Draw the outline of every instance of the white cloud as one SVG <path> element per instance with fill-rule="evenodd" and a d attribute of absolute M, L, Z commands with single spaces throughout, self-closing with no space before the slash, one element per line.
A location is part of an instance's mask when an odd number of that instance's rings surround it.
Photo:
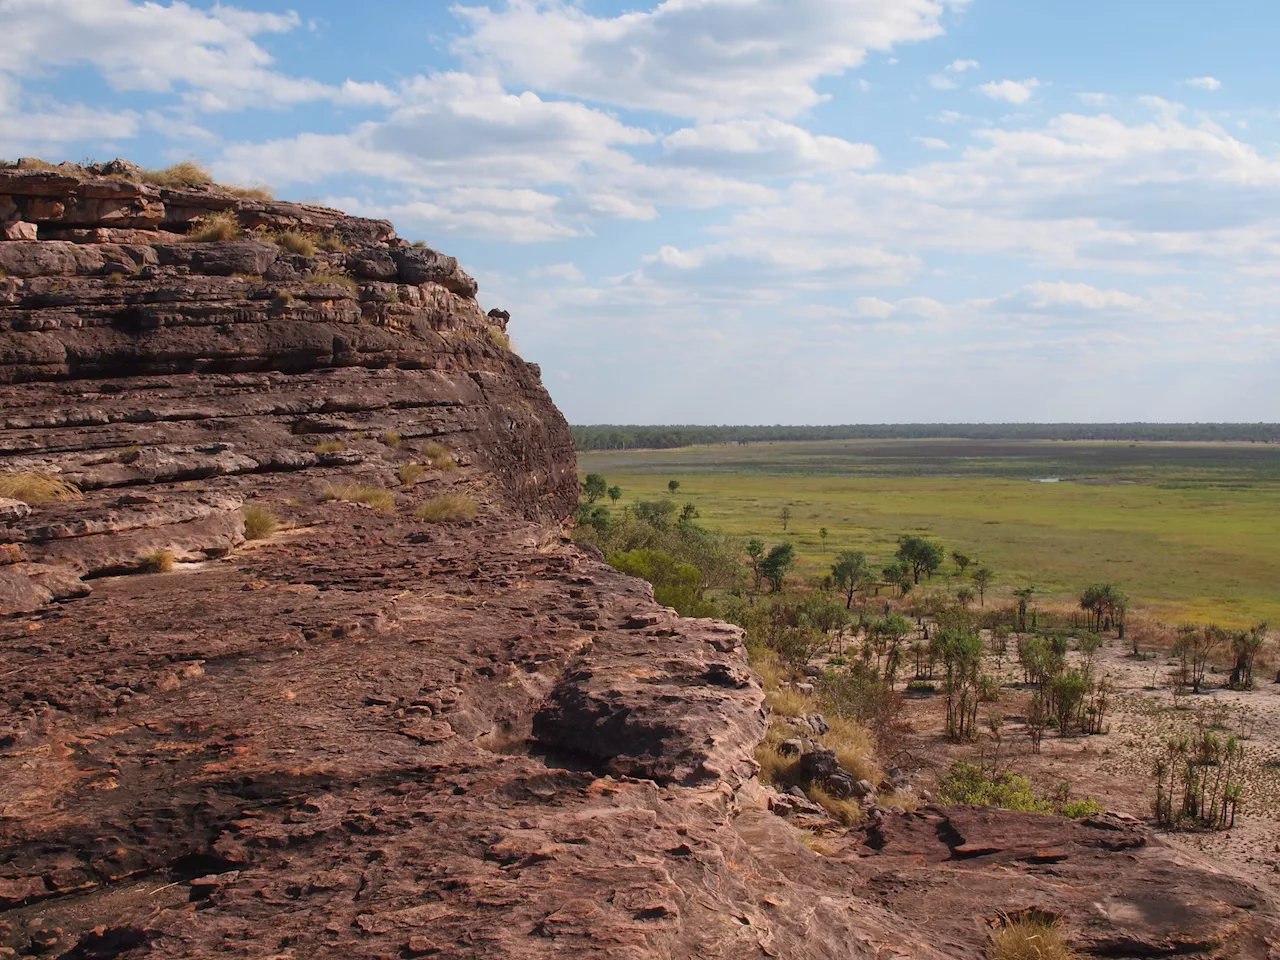
<path fill-rule="evenodd" d="M 1211 76 L 1206 76 L 1202 77 L 1192 78 L 1183 81 L 1184 85 L 1195 88 L 1212 92 L 1220 89 L 1222 85 L 1221 81 Z"/>
<path fill-rule="evenodd" d="M 1106 107 L 1116 102 L 1116 98 L 1111 95 L 1093 92 L 1083 92 L 1077 94 L 1078 99 L 1083 103 L 1089 106 L 1100 107 Z"/>
<path fill-rule="evenodd" d="M 959 85 L 952 77 L 945 74 L 932 74 L 927 79 L 929 84 L 933 89 L 941 91 L 951 91 L 957 89 Z"/>
<path fill-rule="evenodd" d="M 950 149 L 950 144 L 946 141 L 938 138 L 928 137 L 914 137 L 915 140 L 928 149 L 935 150 L 946 150 Z"/>
<path fill-rule="evenodd" d="M 703 119 L 769 114 L 788 118 L 812 107 L 824 99 L 814 87 L 821 78 L 839 75 L 862 64 L 869 50 L 884 51 L 903 43 L 924 40 L 942 33 L 942 16 L 949 7 L 963 7 L 968 0 L 706 0 L 665 0 L 651 10 L 596 18 L 566 0 L 510 0 L 503 10 L 458 4 L 453 10 L 470 23 L 473 33 L 456 43 L 457 52 L 515 84 L 628 107 Z"/>
<path fill-rule="evenodd" d="M 817 136 L 799 127 L 773 119 L 748 120 L 741 119 L 681 129 L 664 138 L 663 145 L 667 157 L 671 162 L 684 166 L 768 175 L 796 175 L 845 169 L 864 169 L 875 165 L 880 156 L 874 147 L 828 136 Z"/>
<path fill-rule="evenodd" d="M 253 39 L 259 35 L 287 33 L 302 24 L 296 13 L 261 13 L 218 4 L 206 11 L 177 0 L 167 5 L 129 0 L 0 0 L 0 17 L 4 24 L 4 41 L 0 46 L 0 71 L 26 80 L 50 69 L 89 65 L 100 71 L 113 90 L 181 94 L 188 105 L 208 111 L 238 109 L 248 106 L 279 106 L 324 99 L 355 105 L 387 104 L 392 94 L 379 84 L 348 84 L 332 87 L 311 79 L 291 77 L 273 69 L 273 58 Z"/>
<path fill-rule="evenodd" d="M 1025 311 L 1074 314 L 1080 311 L 1134 310 L 1146 303 L 1141 297 L 1118 290 L 1104 290 L 1079 282 L 1036 282 L 990 302 L 1002 308 Z"/>
<path fill-rule="evenodd" d="M 566 262 L 532 269 L 529 272 L 529 276 L 537 278 L 545 278 L 572 283 L 582 283 L 585 279 L 585 273 L 572 262 Z"/>
<path fill-rule="evenodd" d="M 1040 81 L 1034 78 L 1021 81 L 1006 80 L 983 84 L 975 89 L 994 100 L 1003 101 L 1018 105 L 1027 103 L 1033 95 L 1034 90 L 1041 85 Z"/>
<path fill-rule="evenodd" d="M 970 59 L 959 59 L 952 62 L 947 68 L 948 71 L 954 73 L 963 73 L 969 70 L 975 70 L 980 69 L 980 65 L 979 61 Z"/>

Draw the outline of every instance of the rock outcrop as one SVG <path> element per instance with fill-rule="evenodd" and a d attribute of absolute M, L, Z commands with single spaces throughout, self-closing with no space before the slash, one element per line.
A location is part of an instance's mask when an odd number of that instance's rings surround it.
<path fill-rule="evenodd" d="M 122 164 L 0 173 L 0 448 L 5 474 L 35 476 L 79 497 L 0 502 L 0 956 L 180 957 L 983 957 L 992 923 L 1031 907 L 1062 916 L 1078 947 L 1099 956 L 1277 957 L 1273 907 L 1257 889 L 1179 858 L 1133 822 L 1107 816 L 1084 822 L 932 807 L 841 833 L 819 854 L 783 815 L 788 805 L 754 779 L 753 749 L 765 730 L 764 699 L 734 627 L 680 618 L 655 604 L 648 586 L 620 575 L 573 547 L 560 530 L 578 491 L 568 430 L 530 366 L 505 347 L 506 313 L 479 308 L 475 284 L 451 258 L 398 240 L 390 224 L 218 190 L 152 188 Z M 415 519 L 415 508 L 448 492 L 473 498 L 479 516 L 438 525 Z M 245 505 L 269 508 L 284 524 L 267 538 L 246 542 Z M 229 210 L 241 236 L 200 243 L 189 235 Z"/>

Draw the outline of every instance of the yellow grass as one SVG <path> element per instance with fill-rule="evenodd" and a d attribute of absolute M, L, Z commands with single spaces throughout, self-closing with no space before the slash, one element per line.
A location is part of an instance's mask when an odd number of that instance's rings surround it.
<path fill-rule="evenodd" d="M 269 201 L 274 199 L 273 193 L 269 188 L 263 187 L 251 187 L 227 186 L 222 188 L 227 192 L 241 199 Z"/>
<path fill-rule="evenodd" d="M 423 450 L 423 455 L 432 469 L 448 472 L 453 472 L 459 469 L 455 456 L 452 451 L 442 444 L 433 441 L 426 444 Z"/>
<path fill-rule="evenodd" d="M 233 211 L 225 210 L 209 214 L 198 218 L 191 232 L 187 235 L 189 240 L 195 242 L 227 242 L 235 239 L 240 235 L 241 229 L 237 216 Z"/>
<path fill-rule="evenodd" d="M 784 687 L 772 691 L 767 694 L 767 701 L 770 708 L 776 715 L 788 717 L 799 717 L 821 712 L 819 705 L 813 698 L 789 687 Z"/>
<path fill-rule="evenodd" d="M 0 474 L 0 497 L 18 500 L 31 504 L 80 499 L 82 494 L 76 486 L 55 476 L 32 472 L 13 472 Z"/>
<path fill-rule="evenodd" d="M 1008 923 L 997 932 L 993 940 L 990 956 L 992 960 L 1075 960 L 1079 956 L 1069 948 L 1060 924 L 1033 917 Z"/>
<path fill-rule="evenodd" d="M 399 466 L 397 470 L 397 474 L 401 484 L 404 486 L 411 486 L 425 474 L 426 470 L 422 465 L 415 463 L 407 463 Z"/>
<path fill-rule="evenodd" d="M 478 512 L 478 506 L 473 498 L 465 494 L 445 494 L 427 501 L 420 505 L 414 514 L 417 519 L 429 522 L 443 522 L 474 518 Z"/>
<path fill-rule="evenodd" d="M 835 820 L 848 827 L 856 826 L 863 819 L 863 810 L 857 800 L 842 800 L 835 797 L 821 787 L 815 784 L 810 786 L 806 792 L 809 799 L 820 806 Z"/>
<path fill-rule="evenodd" d="M 876 743 L 872 733 L 856 721 L 824 715 L 830 728 L 829 732 L 818 738 L 820 743 L 835 752 L 840 766 L 859 780 L 866 779 L 874 785 L 880 782 L 882 775 L 876 762 Z"/>
<path fill-rule="evenodd" d="M 143 554 L 139 559 L 140 567 L 143 572 L 150 573 L 167 573 L 173 569 L 175 561 L 174 555 L 170 551 L 158 550 Z"/>
<path fill-rule="evenodd" d="M 395 511 L 395 497 L 390 491 L 381 488 L 356 484 L 347 484 L 327 487 L 324 494 L 324 499 L 330 501 L 345 501 L 365 503 L 382 512 L 390 513 Z"/>
<path fill-rule="evenodd" d="M 313 447 L 313 451 L 318 454 L 328 454 L 346 451 L 346 445 L 343 441 L 337 440 L 326 440 L 318 443 Z"/>
<path fill-rule="evenodd" d="M 252 541 L 266 539 L 273 535 L 279 529 L 280 523 L 278 517 L 270 510 L 264 506 L 257 504 L 248 504 L 242 510 L 245 527 L 245 536 L 247 540 Z"/>
<path fill-rule="evenodd" d="M 381 439 L 384 444 L 392 449 L 396 449 L 402 444 L 402 436 L 397 432 L 392 431 L 384 434 Z"/>
<path fill-rule="evenodd" d="M 310 285 L 332 285 L 339 286 L 354 294 L 359 291 L 358 283 L 351 277 L 345 274 L 336 272 L 316 272 L 306 277 L 306 282 Z"/>
<path fill-rule="evenodd" d="M 297 230 L 290 230 L 281 231 L 275 235 L 274 239 L 278 246 L 290 253 L 312 258 L 317 253 L 317 237 L 312 234 Z"/>
<path fill-rule="evenodd" d="M 206 186 L 213 183 L 211 175 L 199 164 L 189 161 L 184 161 L 163 169 L 145 170 L 142 175 L 143 181 L 157 186 L 175 188 Z"/>

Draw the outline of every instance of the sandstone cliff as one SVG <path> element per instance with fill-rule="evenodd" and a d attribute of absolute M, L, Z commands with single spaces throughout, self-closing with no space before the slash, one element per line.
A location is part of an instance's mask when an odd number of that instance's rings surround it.
<path fill-rule="evenodd" d="M 679 618 L 654 604 L 649 589 L 581 553 L 561 533 L 578 485 L 568 431 L 532 367 L 505 348 L 505 315 L 481 310 L 474 283 L 450 257 L 400 241 L 390 225 L 315 207 L 239 197 L 223 190 L 155 188 L 122 162 L 95 169 L 0 170 L 0 450 L 4 470 L 74 485 L 79 497 L 0 505 L 0 954 L 77 957 L 980 957 L 999 917 L 1035 907 L 1064 917 L 1077 945 L 1099 956 L 1277 957 L 1274 912 L 1260 892 L 1226 875 L 1181 862 L 1135 822 L 1110 816 L 1083 822 L 933 807 L 841 835 L 821 855 L 805 845 L 792 807 L 753 780 L 752 750 L 765 729 L 763 698 L 734 627 Z M 479 516 L 443 525 L 413 519 L 419 504 L 459 491 L 479 502 Z M 245 505 L 265 505 L 286 523 L 268 538 L 245 542 Z M 230 210 L 240 236 L 200 243 L 190 236 Z M 391 493 L 378 510 L 342 492 L 354 484 Z M 449 447 L 459 468 L 430 451 L 431 442 Z"/>

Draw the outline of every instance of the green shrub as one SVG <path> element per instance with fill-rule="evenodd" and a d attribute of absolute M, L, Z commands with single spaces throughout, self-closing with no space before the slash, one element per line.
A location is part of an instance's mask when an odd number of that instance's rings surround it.
<path fill-rule="evenodd" d="M 279 529 L 280 523 L 278 517 L 270 510 L 264 506 L 257 504 L 247 504 L 242 511 L 245 528 L 245 540 L 254 541 L 269 538 Z"/>
<path fill-rule="evenodd" d="M 692 617 L 715 616 L 714 606 L 703 600 L 701 588 L 701 574 L 694 565 L 680 562 L 670 554 L 661 550 L 641 549 L 611 555 L 607 562 L 622 573 L 644 579 L 654 586 L 654 599 L 662 605 L 674 608 L 681 616 Z"/>
<path fill-rule="evenodd" d="M 939 785 L 938 797 L 945 804 L 997 807 L 1017 811 L 1040 813 L 1053 813 L 1052 805 L 1036 797 L 1033 793 L 1029 779 L 1007 771 L 992 780 L 979 767 L 963 762 L 957 762 Z"/>
<path fill-rule="evenodd" d="M 436 523 L 467 519 L 472 519 L 478 515 L 478 505 L 473 498 L 465 494 L 452 493 L 439 496 L 426 501 L 417 508 L 414 515 L 419 520 Z"/>

